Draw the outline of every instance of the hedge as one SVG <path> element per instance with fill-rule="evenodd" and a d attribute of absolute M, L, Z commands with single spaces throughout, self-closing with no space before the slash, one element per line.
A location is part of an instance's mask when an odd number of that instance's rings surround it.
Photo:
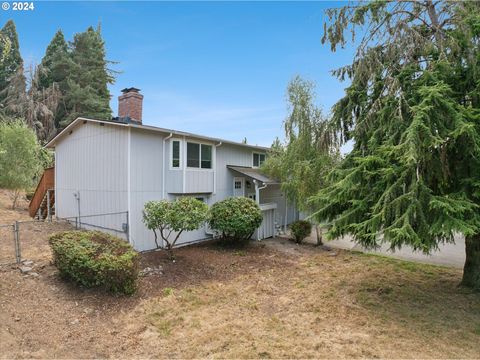
<path fill-rule="evenodd" d="M 67 231 L 52 235 L 48 240 L 53 253 L 54 263 L 62 276 L 86 287 L 103 287 L 112 292 L 130 294 L 134 293 L 136 289 L 136 280 L 138 276 L 139 257 L 137 252 L 126 241 L 114 236 L 98 231 Z"/>

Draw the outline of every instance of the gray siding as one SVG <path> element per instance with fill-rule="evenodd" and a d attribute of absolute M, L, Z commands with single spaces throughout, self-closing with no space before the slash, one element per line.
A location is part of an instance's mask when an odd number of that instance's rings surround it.
<path fill-rule="evenodd" d="M 216 190 L 211 201 L 215 202 L 220 201 L 228 197 L 233 196 L 233 180 L 235 176 L 234 172 L 226 167 L 228 165 L 245 166 L 252 167 L 252 150 L 241 146 L 226 144 L 224 144 L 216 148 Z"/>
<path fill-rule="evenodd" d="M 154 235 L 152 231 L 147 229 L 143 223 L 142 219 L 143 215 L 143 209 L 146 202 L 153 200 L 162 200 L 162 195 L 163 137 L 158 134 L 135 129 L 130 129 L 130 197 L 129 201 L 130 205 L 130 241 L 137 250 L 148 250 L 155 247 Z"/>
<path fill-rule="evenodd" d="M 185 193 L 212 193 L 214 189 L 214 171 L 198 170 L 186 170 L 185 179 Z"/>
<path fill-rule="evenodd" d="M 284 195 L 281 191 L 280 185 L 273 184 L 275 185 L 268 185 L 267 188 L 260 190 L 260 203 L 276 203 L 277 207 L 275 210 L 275 218 L 274 220 L 276 224 L 283 226 L 285 223 L 285 219 L 286 211 L 285 213 L 286 205 L 286 200 Z"/>
<path fill-rule="evenodd" d="M 80 212 L 81 216 L 127 211 L 127 130 L 121 127 L 88 123 L 78 125 L 67 138 L 60 142 L 55 149 L 56 162 L 55 166 L 56 210 L 57 216 L 62 218 L 78 216 L 78 204 L 74 195 L 77 191 L 80 195 Z M 122 224 L 126 222 L 126 215 L 112 215 L 110 216 L 84 218 L 83 222 L 121 230 Z"/>

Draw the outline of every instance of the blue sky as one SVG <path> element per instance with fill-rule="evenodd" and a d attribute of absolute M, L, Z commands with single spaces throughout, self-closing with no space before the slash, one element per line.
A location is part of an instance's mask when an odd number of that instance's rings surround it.
<path fill-rule="evenodd" d="M 354 47 L 332 53 L 328 45 L 320 44 L 325 8 L 340 5 L 333 2 L 128 2 L 36 2 L 34 11 L 28 12 L 0 11 L 2 25 L 8 18 L 13 18 L 17 26 L 22 54 L 26 63 L 39 63 L 47 46 L 57 29 L 61 28 L 69 41 L 73 35 L 101 22 L 103 36 L 106 42 L 108 59 L 119 63 L 112 68 L 120 72 L 115 85 L 111 86 L 113 113 L 117 113 L 117 98 L 122 88 L 133 86 L 140 88 L 144 96 L 144 123 L 239 141 L 246 137 L 250 144 L 269 145 L 276 136 L 283 137 L 282 123 L 287 113 L 285 93 L 288 82 L 297 74 L 314 81 L 317 86 L 317 101 L 327 112 L 342 95 L 345 85 L 330 75 L 330 71 L 351 61 Z"/>

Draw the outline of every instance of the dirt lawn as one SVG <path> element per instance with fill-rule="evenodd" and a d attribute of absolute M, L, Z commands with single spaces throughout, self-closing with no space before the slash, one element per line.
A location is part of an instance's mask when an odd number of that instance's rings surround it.
<path fill-rule="evenodd" d="M 142 256 L 142 267 L 162 266 L 162 273 L 141 277 L 138 293 L 132 297 L 115 297 L 96 290 L 80 289 L 59 279 L 56 269 L 51 265 L 45 242 L 50 229 L 46 226 L 36 232 L 36 243 L 41 249 L 34 260 L 34 270 L 40 276 L 25 276 L 12 266 L 0 267 L 0 357 L 5 358 L 153 358 L 288 358 L 377 357 L 390 358 L 480 358 L 480 295 L 457 287 L 461 277 L 460 270 L 411 263 L 345 251 L 328 251 L 308 246 L 298 246 L 288 241 L 278 239 L 259 243 L 242 250 L 226 249 L 214 244 L 177 249 L 177 262 L 172 263 L 161 253 L 149 253 Z M 3 208 L 0 213 L 15 218 L 15 214 Z"/>

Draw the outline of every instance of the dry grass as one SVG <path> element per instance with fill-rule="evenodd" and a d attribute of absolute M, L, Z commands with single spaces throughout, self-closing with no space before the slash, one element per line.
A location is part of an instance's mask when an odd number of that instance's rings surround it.
<path fill-rule="evenodd" d="M 355 357 L 478 358 L 480 354 L 480 340 L 478 332 L 480 321 L 480 296 L 456 287 L 460 277 L 458 270 L 415 264 L 384 258 L 344 252 L 335 257 L 313 250 L 294 258 L 289 258 L 282 267 L 240 275 L 230 282 L 209 282 L 198 286 L 170 290 L 162 296 L 145 300 L 124 321 L 132 324 L 135 319 L 143 319 L 142 323 L 147 325 L 141 336 L 141 356 L 166 357 L 266 358 L 291 357 Z"/>
<path fill-rule="evenodd" d="M 21 275 L 18 270 L 8 267 L 0 268 L 0 358 L 259 358 L 374 358 L 480 358 L 480 296 L 458 287 L 461 276 L 460 270 L 411 263 L 387 258 L 343 251 L 334 256 L 329 252 L 309 246 L 298 246 L 283 240 L 272 240 L 239 250 L 221 248 L 212 244 L 178 249 L 176 263 L 171 263 L 163 253 L 150 253 L 142 256 L 142 266 L 163 266 L 164 274 L 141 278 L 138 294 L 132 297 L 114 297 L 96 290 L 80 289 L 60 279 L 50 261 L 46 239 L 56 228 L 48 224 L 31 230 L 27 244 L 35 261 L 36 278 Z M 25 211 L 16 213 L 16 217 L 25 217 Z M 15 219 L 15 213 L 9 211 L 8 216 Z"/>

